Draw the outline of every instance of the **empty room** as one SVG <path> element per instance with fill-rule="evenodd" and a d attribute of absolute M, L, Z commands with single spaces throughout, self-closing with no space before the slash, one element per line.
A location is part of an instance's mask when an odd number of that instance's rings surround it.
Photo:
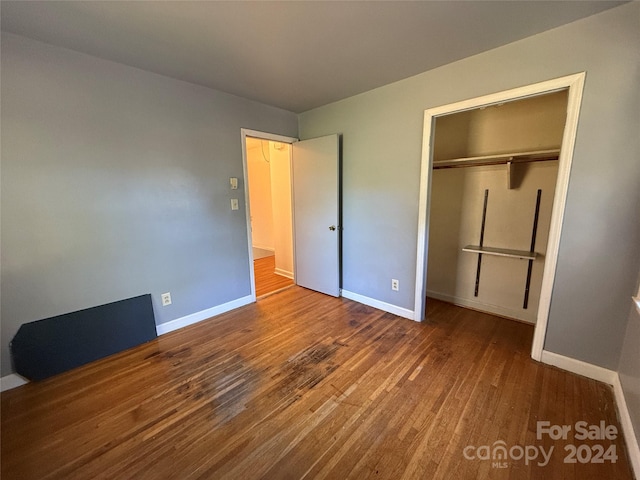
<path fill-rule="evenodd" d="M 640 479 L 640 1 L 246 1 L 0 1 L 0 274 L 0 472 L 3 479 Z"/>

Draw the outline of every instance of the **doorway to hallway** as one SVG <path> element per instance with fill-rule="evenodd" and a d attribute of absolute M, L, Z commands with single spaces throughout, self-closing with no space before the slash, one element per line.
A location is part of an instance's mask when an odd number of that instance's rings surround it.
<path fill-rule="evenodd" d="M 248 246 L 250 265 L 254 268 L 254 258 L 274 256 L 274 273 L 291 278 L 296 285 L 337 297 L 341 295 L 341 184 L 339 146 L 339 136 L 335 134 L 301 141 L 293 138 L 241 128 L 243 156 Z M 260 169 L 270 172 L 271 177 L 268 183 L 261 177 L 255 177 L 250 164 L 251 141 L 258 154 L 253 157 Z M 267 183 L 270 190 L 259 200 L 251 198 L 255 183 Z M 256 269 L 251 267 L 251 296 L 256 300 Z M 263 222 L 254 212 L 256 208 L 267 212 L 267 219 Z M 278 237 L 282 244 L 289 243 L 291 248 L 282 249 L 283 255 L 279 255 Z M 266 233 L 254 231 L 266 224 Z M 269 245 L 269 228 L 271 228 L 271 240 L 273 247 Z M 287 225 L 284 230 L 278 226 Z M 277 163 L 276 158 L 283 159 Z"/>
<path fill-rule="evenodd" d="M 292 209 L 290 150 L 291 144 L 247 136 L 245 140 L 249 204 L 255 289 L 256 297 L 272 293 L 293 284 L 294 271 Z"/>

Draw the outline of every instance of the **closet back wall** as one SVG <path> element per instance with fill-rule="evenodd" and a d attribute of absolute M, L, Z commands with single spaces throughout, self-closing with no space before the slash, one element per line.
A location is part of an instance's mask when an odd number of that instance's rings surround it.
<path fill-rule="evenodd" d="M 507 189 L 506 165 L 441 169 L 433 170 L 427 287 L 428 295 L 435 298 L 532 323 L 536 318 L 558 166 L 557 160 L 515 165 L 515 188 Z M 442 117 L 436 120 L 434 159 L 439 160 L 504 153 L 552 149 L 560 147 L 566 114 L 567 97 L 565 91 L 557 93 Z M 523 310 L 523 303 L 528 264 L 526 260 L 483 255 L 478 297 L 474 296 L 478 254 L 461 251 L 464 245 L 479 244 L 485 188 L 489 191 L 484 240 L 484 246 L 528 251 L 530 247 L 537 191 L 542 190 L 539 220 L 535 251 L 539 254 L 533 263 L 528 308 Z"/>
<path fill-rule="evenodd" d="M 566 118 L 567 90 L 554 93 L 439 117 L 436 124 L 434 148 L 434 161 L 445 160 L 455 158 L 558 148 L 561 143 Z"/>

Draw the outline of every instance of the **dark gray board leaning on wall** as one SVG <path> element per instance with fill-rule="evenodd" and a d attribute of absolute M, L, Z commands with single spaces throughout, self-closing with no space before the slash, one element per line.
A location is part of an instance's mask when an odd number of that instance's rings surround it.
<path fill-rule="evenodd" d="M 41 380 L 155 339 L 157 335 L 153 309 L 150 293 L 136 297 L 49 318 L 23 324 L 14 337 L 10 345 L 15 368 L 17 373 L 30 380 Z"/>

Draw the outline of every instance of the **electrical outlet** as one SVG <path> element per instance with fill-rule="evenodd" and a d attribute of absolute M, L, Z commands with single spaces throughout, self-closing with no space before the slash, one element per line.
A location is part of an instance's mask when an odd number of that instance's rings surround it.
<path fill-rule="evenodd" d="M 163 293 L 161 296 L 162 306 L 167 306 L 171 304 L 172 303 L 171 296 L 170 292 L 166 292 L 168 293 Z"/>
<path fill-rule="evenodd" d="M 391 282 L 391 289 L 394 291 L 399 291 L 399 280 L 395 279 L 392 279 Z"/>
<path fill-rule="evenodd" d="M 238 178 L 234 177 L 231 177 L 230 180 L 230 186 L 232 190 L 237 190 L 238 188 Z"/>
<path fill-rule="evenodd" d="M 234 210 L 238 210 L 239 206 L 238 201 L 239 200 L 234 198 L 232 199 L 231 200 L 231 209 Z"/>

